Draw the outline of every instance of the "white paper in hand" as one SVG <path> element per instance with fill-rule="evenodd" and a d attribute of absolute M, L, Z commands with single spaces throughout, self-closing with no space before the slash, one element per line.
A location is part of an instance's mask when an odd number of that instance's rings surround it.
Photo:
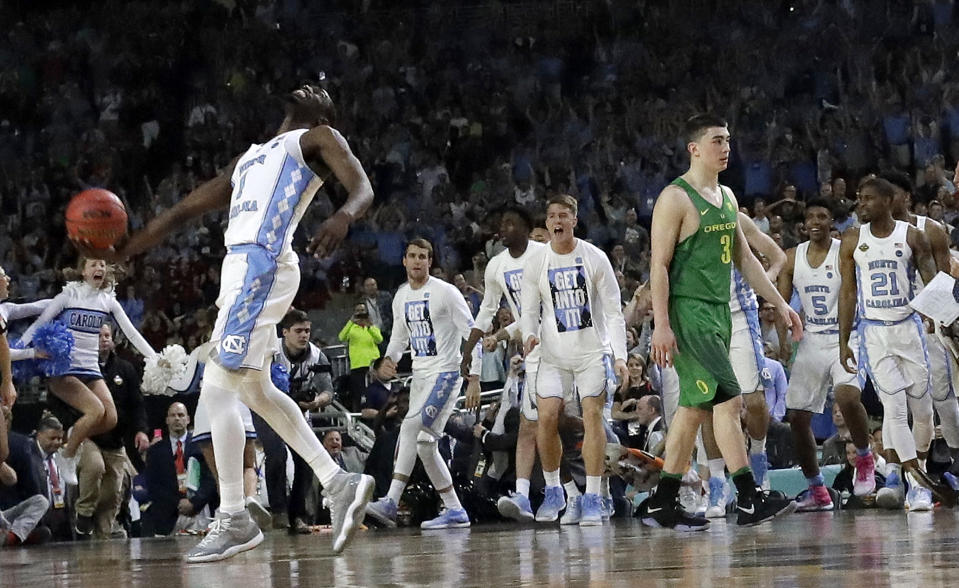
<path fill-rule="evenodd" d="M 959 317 L 959 304 L 956 300 L 953 291 L 956 284 L 956 280 L 944 272 L 939 272 L 930 283 L 925 285 L 916 297 L 910 302 L 910 306 L 915 310 L 941 324 L 949 325 Z"/>

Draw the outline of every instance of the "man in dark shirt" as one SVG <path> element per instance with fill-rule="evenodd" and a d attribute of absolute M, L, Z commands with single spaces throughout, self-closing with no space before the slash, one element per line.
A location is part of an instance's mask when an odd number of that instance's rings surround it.
<path fill-rule="evenodd" d="M 137 453 L 146 451 L 149 447 L 149 440 L 146 433 L 146 416 L 143 398 L 140 388 L 140 378 L 133 365 L 115 355 L 112 326 L 106 323 L 100 328 L 99 345 L 99 360 L 101 373 L 111 393 L 118 415 L 118 425 L 111 431 L 92 437 L 80 446 L 80 458 L 78 464 L 79 494 L 75 507 L 77 515 L 76 528 L 77 535 L 88 536 L 95 533 L 97 539 L 106 539 L 111 537 L 114 521 L 121 506 L 123 484 L 130 461 L 124 446 L 133 446 Z"/>
<path fill-rule="evenodd" d="M 45 543 L 52 536 L 49 528 L 37 525 L 48 509 L 50 503 L 44 495 L 46 487 L 43 478 L 43 467 L 36 444 L 26 436 L 10 431 L 11 413 L 8 407 L 3 407 L 0 429 L 0 455 L 9 452 L 0 467 L 0 546 L 10 546 Z"/>
<path fill-rule="evenodd" d="M 379 357 L 371 364 L 370 381 L 363 395 L 361 403 L 361 417 L 366 424 L 371 425 L 389 398 L 391 391 L 391 382 L 396 376 L 396 367 L 391 361 L 384 361 L 386 357 Z"/>

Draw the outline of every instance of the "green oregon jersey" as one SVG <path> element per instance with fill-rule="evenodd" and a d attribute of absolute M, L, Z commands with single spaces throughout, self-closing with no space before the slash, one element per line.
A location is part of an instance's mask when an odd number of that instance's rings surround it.
<path fill-rule="evenodd" d="M 706 200 L 682 178 L 678 178 L 671 183 L 684 189 L 700 214 L 700 224 L 698 230 L 676 246 L 669 270 L 670 296 L 691 298 L 711 302 L 728 304 L 730 299 L 730 283 L 737 224 L 737 211 L 726 191 L 721 188 L 723 199 L 721 207 L 717 207 Z"/>

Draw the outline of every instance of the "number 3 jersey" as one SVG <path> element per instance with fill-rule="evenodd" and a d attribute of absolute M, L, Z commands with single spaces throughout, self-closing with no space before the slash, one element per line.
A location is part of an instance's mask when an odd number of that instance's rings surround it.
<path fill-rule="evenodd" d="M 804 330 L 811 333 L 838 333 L 838 302 L 841 280 L 839 269 L 839 258 L 840 240 L 832 239 L 829 249 L 823 261 L 816 267 L 810 266 L 807 256 L 809 245 L 809 240 L 796 247 L 793 276 L 793 284 L 800 298 L 805 325 Z"/>
<path fill-rule="evenodd" d="M 909 223 L 902 221 L 896 221 L 895 227 L 888 237 L 882 238 L 876 237 L 871 230 L 871 222 L 860 226 L 859 238 L 854 255 L 857 274 L 859 310 L 860 316 L 868 320 L 898 322 L 910 317 L 914 313 L 908 302 L 913 298 L 913 287 L 915 270 L 911 248 L 907 241 Z"/>
<path fill-rule="evenodd" d="M 386 354 L 397 363 L 408 345 L 412 352 L 412 368 L 416 374 L 431 374 L 459 371 L 463 339 L 467 338 L 474 324 L 470 311 L 462 294 L 453 285 L 430 276 L 424 285 L 415 290 L 407 282 L 399 287 L 393 301 L 394 326 Z M 472 350 L 474 355 L 471 370 L 471 374 L 479 374 L 482 366 L 478 346 Z"/>
<path fill-rule="evenodd" d="M 542 357 L 558 365 L 574 366 L 611 353 L 616 360 L 626 358 L 625 323 L 621 308 L 620 291 L 611 265 L 605 254 L 595 246 L 578 239 L 574 250 L 568 254 L 557 254 L 550 245 L 539 249 L 529 256 L 523 272 L 522 303 L 521 327 L 524 339 L 541 331 Z M 528 310 L 538 308 L 542 303 L 542 314 Z"/>

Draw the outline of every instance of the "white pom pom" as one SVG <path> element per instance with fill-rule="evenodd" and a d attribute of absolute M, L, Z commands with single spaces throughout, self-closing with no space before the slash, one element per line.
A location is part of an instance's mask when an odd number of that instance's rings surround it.
<path fill-rule="evenodd" d="M 166 346 L 155 358 L 146 359 L 141 386 L 142 391 L 146 394 L 172 396 L 176 392 L 168 387 L 170 382 L 187 368 L 188 356 L 183 347 L 179 345 Z"/>

